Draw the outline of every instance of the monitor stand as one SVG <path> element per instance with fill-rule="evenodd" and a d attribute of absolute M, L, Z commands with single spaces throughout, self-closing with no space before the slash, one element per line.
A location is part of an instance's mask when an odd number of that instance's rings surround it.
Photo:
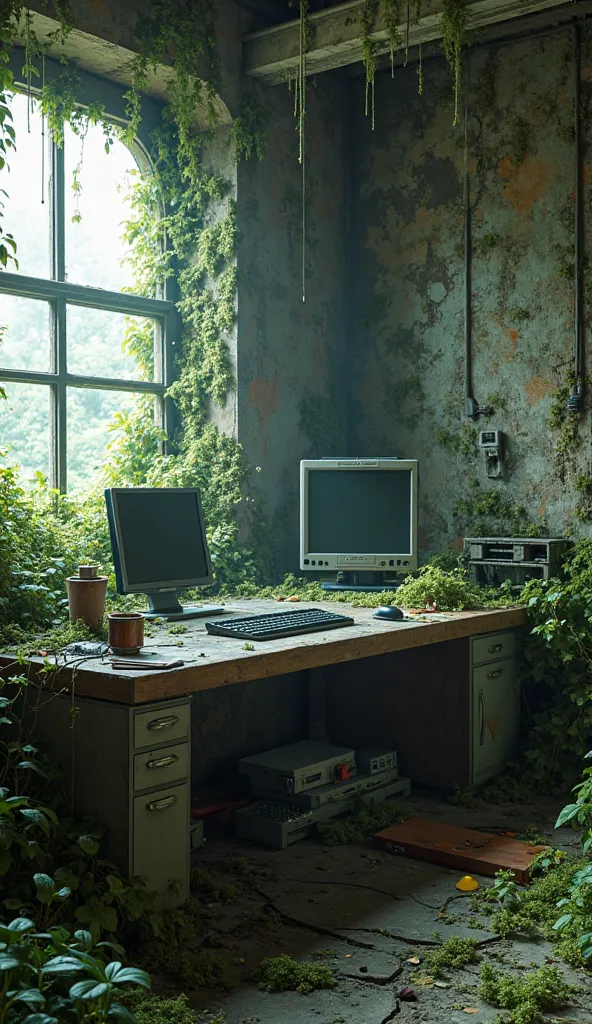
<path fill-rule="evenodd" d="M 218 605 L 183 606 L 178 601 L 175 590 L 147 593 L 148 598 L 149 610 L 143 613 L 146 619 L 162 618 L 168 621 L 182 620 L 218 614 L 224 612 L 224 606 Z"/>
<path fill-rule="evenodd" d="M 381 572 L 362 571 L 360 572 L 338 572 L 336 582 L 330 582 L 322 583 L 322 589 L 326 591 L 376 593 L 395 590 L 401 585 L 398 583 L 385 581 Z"/>

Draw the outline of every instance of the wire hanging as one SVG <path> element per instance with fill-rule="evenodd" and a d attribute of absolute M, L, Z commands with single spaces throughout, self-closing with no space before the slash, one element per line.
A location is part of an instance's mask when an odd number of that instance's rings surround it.
<path fill-rule="evenodd" d="M 296 105 L 298 112 L 299 148 L 299 161 L 301 165 L 302 179 L 302 262 L 301 270 L 302 276 L 302 302 L 306 302 L 306 163 L 306 146 L 305 131 L 306 109 L 306 61 L 308 41 L 308 25 L 307 21 L 308 9 L 308 0 L 300 0 L 300 45 Z"/>
<path fill-rule="evenodd" d="M 32 98 L 31 95 L 31 51 L 30 30 L 31 12 L 27 9 L 25 14 L 26 22 L 25 56 L 26 70 L 27 100 L 27 131 L 30 135 L 31 127 L 30 119 Z"/>
<path fill-rule="evenodd" d="M 46 154 L 45 125 L 45 113 L 42 107 L 41 124 L 41 140 L 42 144 L 41 161 L 41 204 L 45 205 L 45 158 Z M 45 52 L 42 55 L 42 91 L 45 87 Z"/>

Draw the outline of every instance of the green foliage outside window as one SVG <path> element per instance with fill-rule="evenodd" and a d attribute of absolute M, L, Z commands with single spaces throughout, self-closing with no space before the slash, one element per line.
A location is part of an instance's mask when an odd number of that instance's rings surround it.
<path fill-rule="evenodd" d="M 237 220 L 227 180 L 209 170 L 203 157 L 209 135 L 195 130 L 195 110 L 204 106 L 214 126 L 217 70 L 215 38 L 215 8 L 206 0 L 181 8 L 168 0 L 156 0 L 138 27 L 140 50 L 132 65 L 132 86 L 127 97 L 130 122 L 121 135 L 128 144 L 136 136 L 140 122 L 140 95 L 150 68 L 174 55 L 170 102 L 163 112 L 162 126 L 151 135 L 152 174 L 135 173 L 128 199 L 129 215 L 124 231 L 137 293 L 153 296 L 174 273 L 179 283 L 182 336 L 175 383 L 170 390 L 181 420 L 165 457 L 162 453 L 163 432 L 154 424 L 152 399 L 142 396 L 113 417 L 105 464 L 94 488 L 77 500 L 61 498 L 40 486 L 31 494 L 22 492 L 15 470 L 3 459 L 0 501 L 7 516 L 0 527 L 0 541 L 6 536 L 8 558 L 0 571 L 0 623 L 46 626 L 61 617 L 65 579 L 80 560 L 94 557 L 110 568 L 101 489 L 103 485 L 200 486 L 217 578 L 220 586 L 255 580 L 263 568 L 252 553 L 239 547 L 239 529 L 255 524 L 254 503 L 248 496 L 249 470 L 237 441 L 218 431 L 209 420 L 209 403 L 223 406 L 233 386 L 233 370 L 226 339 L 235 324 Z M 107 149 L 113 132 L 100 99 L 85 113 L 76 104 L 78 72 L 64 59 L 60 76 L 42 91 L 41 105 L 56 142 L 62 141 L 66 122 L 82 137 L 90 124 L 103 124 Z M 0 16 L 0 127 L 0 156 L 14 144 L 9 108 L 1 106 L 13 82 L 7 64 L 10 43 L 23 12 L 23 3 L 13 0 Z M 150 323 L 143 325 L 129 318 L 123 344 L 124 353 L 132 356 L 142 379 L 153 373 L 153 342 Z M 237 140 L 241 152 L 262 155 L 263 131 L 253 94 L 247 95 Z M 41 50 L 31 32 L 27 43 L 27 65 L 34 69 L 33 56 Z M 198 61 L 205 57 L 209 69 L 206 83 L 198 77 Z M 62 11 L 61 33 L 65 38 L 72 24 L 70 15 Z M 257 522 L 261 527 L 262 511 L 257 508 Z"/>

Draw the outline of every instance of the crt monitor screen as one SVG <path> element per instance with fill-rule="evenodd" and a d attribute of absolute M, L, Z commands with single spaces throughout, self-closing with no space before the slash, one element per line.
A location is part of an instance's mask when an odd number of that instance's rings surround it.
<path fill-rule="evenodd" d="M 411 554 L 412 510 L 412 475 L 410 470 L 387 471 L 377 470 L 330 470 L 316 469 L 308 473 L 308 550 L 312 552 L 369 554 L 384 553 Z"/>
<path fill-rule="evenodd" d="M 112 508 L 122 579 L 126 589 L 141 589 L 148 585 L 173 586 L 182 582 L 208 580 L 211 572 L 198 491 L 180 489 L 119 488 L 111 490 Z"/>

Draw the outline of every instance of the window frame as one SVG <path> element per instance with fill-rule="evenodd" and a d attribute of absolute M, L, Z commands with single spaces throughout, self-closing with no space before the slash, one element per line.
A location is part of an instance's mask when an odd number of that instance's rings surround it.
<path fill-rule="evenodd" d="M 40 278 L 4 270 L 0 271 L 0 294 L 47 301 L 49 305 L 50 371 L 0 368 L 0 382 L 44 385 L 50 388 L 50 486 L 63 493 L 67 492 L 67 388 L 75 387 L 155 395 L 155 420 L 169 437 L 172 429 L 173 413 L 171 401 L 165 396 L 173 378 L 174 361 L 173 354 L 181 326 L 174 298 L 174 282 L 167 282 L 163 297 L 151 298 L 128 292 L 118 292 L 68 282 L 65 270 L 65 188 L 64 151 L 50 137 L 47 142 L 51 162 L 50 193 L 50 278 Z M 67 309 L 68 305 L 150 318 L 155 324 L 154 380 L 148 382 L 110 377 L 80 375 L 68 372 Z M 109 94 L 109 119 L 120 124 L 124 121 L 112 107 L 123 109 L 123 91 L 108 81 L 83 73 L 84 93 L 99 95 L 97 85 Z M 152 171 L 146 149 L 138 138 L 131 154 L 144 173 Z M 24 84 L 20 73 L 24 59 L 17 49 L 11 61 L 14 77 L 14 91 L 22 93 Z M 155 109 L 158 105 L 153 103 L 149 121 L 154 122 Z"/>

